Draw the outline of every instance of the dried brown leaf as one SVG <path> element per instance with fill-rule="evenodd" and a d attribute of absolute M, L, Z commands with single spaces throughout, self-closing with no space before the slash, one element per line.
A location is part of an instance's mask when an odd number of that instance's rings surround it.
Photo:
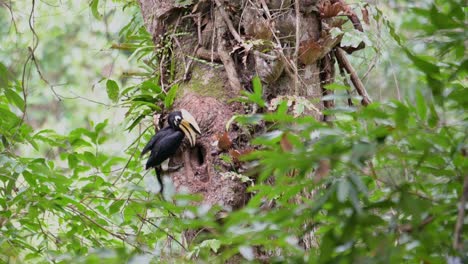
<path fill-rule="evenodd" d="M 242 156 L 248 155 L 250 153 L 254 151 L 254 149 L 252 148 L 249 148 L 241 150 L 231 149 L 230 148 L 229 153 L 232 159 L 235 164 L 240 164 Z"/>
<path fill-rule="evenodd" d="M 338 1 L 332 4 L 331 2 L 327 1 L 323 1 L 319 6 L 319 10 L 321 18 L 329 18 L 334 17 L 338 15 L 348 15 L 350 11 L 348 6 L 342 1 Z"/>
<path fill-rule="evenodd" d="M 223 135 L 218 134 L 218 148 L 222 150 L 227 150 L 231 148 L 232 146 L 232 140 L 230 138 L 228 133 L 226 132 L 225 131 Z"/>
<path fill-rule="evenodd" d="M 240 151 L 240 155 L 241 157 L 249 154 L 255 150 L 252 148 L 247 148 L 245 149 L 244 149 Z"/>
<path fill-rule="evenodd" d="M 241 155 L 239 151 L 234 149 L 231 149 L 230 148 L 229 153 L 231 157 L 233 162 L 237 164 L 241 162 L 240 161 L 239 159 Z"/>
<path fill-rule="evenodd" d="M 287 137 L 287 133 L 283 133 L 283 134 L 280 141 L 280 145 L 283 151 L 287 152 L 291 152 L 293 149 L 293 147 L 291 143 L 288 139 Z"/>
<path fill-rule="evenodd" d="M 368 25 L 370 25 L 369 17 L 369 13 L 366 7 L 363 7 L 361 10 L 364 22 Z"/>
<path fill-rule="evenodd" d="M 321 54 L 322 54 L 323 48 L 318 42 L 311 40 L 306 40 L 308 41 L 303 41 L 300 43 L 299 50 L 299 58 L 300 62 L 306 65 L 307 65 L 311 64 L 315 62 L 319 59 Z"/>
<path fill-rule="evenodd" d="M 331 164 L 329 159 L 323 159 L 319 161 L 319 164 L 317 169 L 315 172 L 315 182 L 318 182 L 324 178 L 329 174 L 331 168 Z"/>

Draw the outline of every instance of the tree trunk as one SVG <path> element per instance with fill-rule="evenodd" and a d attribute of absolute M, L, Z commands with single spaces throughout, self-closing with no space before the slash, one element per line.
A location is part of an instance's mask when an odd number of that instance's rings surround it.
<path fill-rule="evenodd" d="M 281 99 L 286 99 L 293 103 L 321 97 L 325 91 L 322 86 L 331 82 L 334 76 L 334 62 L 332 50 L 338 45 L 341 37 L 332 38 L 328 32 L 331 23 L 336 23 L 334 10 L 343 11 L 346 6 L 342 1 L 286 0 L 254 0 L 231 1 L 217 0 L 183 1 L 189 3 L 182 6 L 181 1 L 171 0 L 139 0 L 145 23 L 156 45 L 172 44 L 171 58 L 161 59 L 161 79 L 164 85 L 171 85 L 167 68 L 171 63 L 175 64 L 175 82 L 181 83 L 175 108 L 184 108 L 193 114 L 199 123 L 202 133 L 195 148 L 190 149 L 186 148 L 174 159 L 175 163 L 184 163 L 184 167 L 171 175 L 177 190 L 200 194 L 204 197 L 203 202 L 210 205 L 218 204 L 229 211 L 243 206 L 249 198 L 244 184 L 237 177 L 227 177 L 232 166 L 221 160 L 219 154 L 227 149 L 221 150 L 215 142 L 225 133 L 233 143 L 231 149 L 240 152 L 248 148 L 248 138 L 234 125 L 229 131 L 225 131 L 227 123 L 233 115 L 265 110 L 228 100 L 238 97 L 241 91 L 250 91 L 252 87 L 251 81 L 254 76 L 259 76 L 263 86 L 263 97 L 269 104 L 269 110 L 274 110 L 274 103 Z M 333 106 L 332 102 L 307 104 L 303 114 L 313 115 L 317 119 L 323 119 L 321 108 Z M 305 238 L 304 247 L 311 247 L 310 238 Z M 194 238 L 188 235 L 189 240 Z"/>

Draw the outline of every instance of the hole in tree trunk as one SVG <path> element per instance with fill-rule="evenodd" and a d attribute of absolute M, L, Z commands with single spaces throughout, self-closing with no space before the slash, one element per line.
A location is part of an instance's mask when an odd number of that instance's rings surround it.
<path fill-rule="evenodd" d="M 195 147 L 191 149 L 190 155 L 191 157 L 190 159 L 195 162 L 196 162 L 196 165 L 199 166 L 203 165 L 205 161 L 205 157 L 206 151 L 201 145 L 196 145 Z"/>

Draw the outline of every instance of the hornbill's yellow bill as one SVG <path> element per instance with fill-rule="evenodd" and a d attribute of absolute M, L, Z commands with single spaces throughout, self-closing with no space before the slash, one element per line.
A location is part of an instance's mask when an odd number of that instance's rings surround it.
<path fill-rule="evenodd" d="M 196 134 L 201 135 L 201 132 L 199 127 L 195 119 L 187 110 L 183 109 L 180 110 L 180 111 L 182 115 L 182 119 L 179 125 L 180 130 L 181 129 L 188 139 L 192 148 L 195 146 L 196 138 Z"/>

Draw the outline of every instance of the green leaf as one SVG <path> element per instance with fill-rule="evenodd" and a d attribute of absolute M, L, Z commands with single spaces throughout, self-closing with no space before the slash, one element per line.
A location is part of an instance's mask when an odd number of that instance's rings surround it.
<path fill-rule="evenodd" d="M 19 175 L 22 171 L 20 172 L 11 173 L 9 177 L 8 183 L 5 189 L 5 194 L 6 196 L 10 196 L 12 192 L 13 189 L 15 188 L 17 180 Z M 18 165 L 22 168 L 25 168 L 21 165 Z"/>
<path fill-rule="evenodd" d="M 200 245 L 200 247 L 208 247 L 215 253 L 217 253 L 221 245 L 221 242 L 219 240 L 215 239 L 210 239 L 208 240 L 204 240 Z"/>
<path fill-rule="evenodd" d="M 263 91 L 260 77 L 258 76 L 254 76 L 252 80 L 252 84 L 254 93 L 253 94 L 249 94 L 249 99 L 258 104 L 259 106 L 264 107 L 266 106 L 266 104 L 262 97 L 263 95 Z"/>
<path fill-rule="evenodd" d="M 420 90 L 418 90 L 420 89 L 416 90 L 416 109 L 418 114 L 422 121 L 425 121 L 427 117 L 427 108 L 426 104 L 425 99 Z"/>
<path fill-rule="evenodd" d="M 159 80 L 156 78 L 152 78 L 149 80 L 147 80 L 140 84 L 141 89 L 144 91 L 150 91 L 154 93 L 161 93 L 162 89 L 161 88 L 158 84 Z"/>
<path fill-rule="evenodd" d="M 99 164 L 95 155 L 92 153 L 88 151 L 85 151 L 82 156 L 85 161 L 95 167 L 97 167 Z"/>
<path fill-rule="evenodd" d="M 166 109 L 170 109 L 172 106 L 179 86 L 176 84 L 171 87 L 164 100 L 165 107 Z"/>
<path fill-rule="evenodd" d="M 11 75 L 8 69 L 5 65 L 0 62 L 0 88 L 6 88 L 8 84 L 9 80 L 9 78 Z"/>
<path fill-rule="evenodd" d="M 430 10 L 430 18 L 432 22 L 437 28 L 442 29 L 450 29 L 455 28 L 460 25 L 453 20 L 454 15 L 452 13 L 448 14 L 448 15 L 443 12 L 440 11 L 442 10 L 438 10 L 435 4 L 432 4 L 432 6 Z"/>
<path fill-rule="evenodd" d="M 98 134 L 102 132 L 104 128 L 108 125 L 108 119 L 106 119 L 106 120 L 102 122 L 97 124 L 95 127 L 95 133 Z"/>
<path fill-rule="evenodd" d="M 96 19 L 100 20 L 102 17 L 103 16 L 99 13 L 98 8 L 99 0 L 92 0 L 89 5 L 91 9 L 93 15 Z"/>
<path fill-rule="evenodd" d="M 75 154 L 69 154 L 67 158 L 68 162 L 68 164 L 69 168 L 73 169 L 74 167 L 75 169 L 79 162 L 79 161 Z"/>
<path fill-rule="evenodd" d="M 350 188 L 351 187 L 349 182 L 345 179 L 343 179 L 338 182 L 337 193 L 337 195 L 338 201 L 343 202 L 347 199 L 349 194 Z"/>
<path fill-rule="evenodd" d="M 116 82 L 110 79 L 106 81 L 106 89 L 109 99 L 111 99 L 112 102 L 117 102 L 119 98 L 119 88 Z"/>
<path fill-rule="evenodd" d="M 428 125 L 431 127 L 436 127 L 439 121 L 439 118 L 434 105 L 432 102 L 431 104 L 429 104 L 430 113 L 428 121 Z"/>
<path fill-rule="evenodd" d="M 406 48 L 405 51 L 408 56 L 419 69 L 429 75 L 436 75 L 440 72 L 440 68 L 431 62 L 429 60 L 427 56 L 415 55 L 408 50 Z"/>
<path fill-rule="evenodd" d="M 176 0 L 175 2 L 175 6 L 178 7 L 186 7 L 192 4 L 193 4 L 193 0 Z"/>
<path fill-rule="evenodd" d="M 113 202 L 109 208 L 109 214 L 113 215 L 114 214 L 120 211 L 120 209 L 124 203 L 126 201 L 122 200 L 118 200 L 114 202 Z"/>
<path fill-rule="evenodd" d="M 359 45 L 363 40 L 363 35 L 360 31 L 356 30 L 351 30 L 353 31 L 347 32 L 345 33 L 342 38 L 341 43 L 342 46 L 353 47 L 355 48 L 359 46 Z"/>
<path fill-rule="evenodd" d="M 408 125 L 407 123 L 409 118 L 408 107 L 405 105 L 399 102 L 396 102 L 397 106 L 395 113 L 395 116 L 394 116 L 397 127 L 398 127 L 401 129 L 406 129 Z"/>
<path fill-rule="evenodd" d="M 143 115 L 141 115 L 137 117 L 126 129 L 126 130 L 131 131 L 135 126 L 139 124 L 141 120 L 146 116 Z"/>
<path fill-rule="evenodd" d="M 16 92 L 11 89 L 7 88 L 4 92 L 8 100 L 16 106 L 22 111 L 24 112 L 25 104 L 25 103 L 22 97 L 19 96 Z"/>
<path fill-rule="evenodd" d="M 18 124 L 21 120 L 22 119 L 18 118 L 15 114 L 8 110 L 1 107 L 0 108 L 0 115 L 1 119 L 0 126 L 1 128 L 3 124 L 7 124 L 7 128 L 10 128 Z"/>

